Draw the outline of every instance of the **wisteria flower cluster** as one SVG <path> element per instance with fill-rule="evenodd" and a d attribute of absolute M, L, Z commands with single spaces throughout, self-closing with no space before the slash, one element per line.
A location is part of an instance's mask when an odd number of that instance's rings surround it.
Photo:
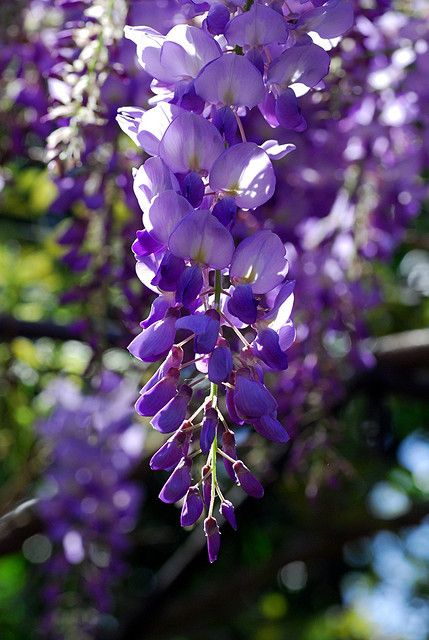
<path fill-rule="evenodd" d="M 53 552 L 46 565 L 48 580 L 45 590 L 46 602 L 50 609 L 44 620 L 44 631 L 51 637 L 63 637 L 67 616 L 68 585 L 79 576 L 79 601 L 72 605 L 81 612 L 75 619 L 83 621 L 78 637 L 93 637 L 92 633 L 100 624 L 100 617 L 112 610 L 112 587 L 126 568 L 124 556 L 129 547 L 129 534 L 135 526 L 142 495 L 141 487 L 127 478 L 141 455 L 144 436 L 141 427 L 133 419 L 132 402 L 133 386 L 106 369 L 89 394 L 84 395 L 72 382 L 57 379 L 43 392 L 44 402 L 54 407 L 47 419 L 41 420 L 37 426 L 42 445 L 49 449 L 50 460 L 40 492 L 38 511 L 53 546 Z"/>
<path fill-rule="evenodd" d="M 275 193 L 276 179 L 273 163 L 296 148 L 270 139 L 260 144 L 247 140 L 242 118 L 256 106 L 270 126 L 301 131 L 307 127 L 296 97 L 321 86 L 329 68 L 329 54 L 316 42 L 339 36 L 352 26 L 353 14 L 349 1 L 329 0 L 325 2 L 292 2 L 269 6 L 261 2 L 191 3 L 194 14 L 202 15 L 202 27 L 179 23 L 164 35 L 149 27 L 126 27 L 125 35 L 136 44 L 139 63 L 152 78 L 151 108 L 123 107 L 117 116 L 121 128 L 150 156 L 134 174 L 134 190 L 143 214 L 144 229 L 138 233 L 133 246 L 139 280 L 158 295 L 140 333 L 128 346 L 132 355 L 145 362 L 165 361 L 142 389 L 135 407 L 140 415 L 151 417 L 151 425 L 162 434 L 173 434 L 150 461 L 152 469 L 172 472 L 160 493 L 160 499 L 169 504 L 183 499 L 181 525 L 187 527 L 198 521 L 206 507 L 204 525 L 210 562 L 217 559 L 221 537 L 215 514 L 215 502 L 224 518 L 236 529 L 234 507 L 222 494 L 217 462 L 221 459 L 227 474 L 248 494 L 259 499 L 264 493 L 262 485 L 237 455 L 235 432 L 238 426 L 250 423 L 261 436 L 282 444 L 289 440 L 288 430 L 277 418 L 278 402 L 264 384 L 265 372 L 287 369 L 287 351 L 296 336 L 291 318 L 294 282 L 286 279 L 288 267 L 284 242 L 266 226 L 236 243 L 237 229 L 250 212 L 265 204 Z M 192 413 L 194 400 L 209 383 L 209 390 Z M 199 463 L 200 479 L 195 474 Z"/>

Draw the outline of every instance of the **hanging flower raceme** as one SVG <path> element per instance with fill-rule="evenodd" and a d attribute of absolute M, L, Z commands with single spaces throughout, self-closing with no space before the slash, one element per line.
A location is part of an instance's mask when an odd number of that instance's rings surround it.
<path fill-rule="evenodd" d="M 134 190 L 143 213 L 143 226 L 133 245 L 137 274 L 142 283 L 158 295 L 140 332 L 129 345 L 130 352 L 143 362 L 164 361 L 141 391 L 136 406 L 137 413 L 150 417 L 152 427 L 169 438 L 150 460 L 151 469 L 170 472 L 159 498 L 168 504 L 183 500 L 181 526 L 193 526 L 206 510 L 204 525 L 210 562 L 216 560 L 220 543 L 220 534 L 215 507 L 234 529 L 237 525 L 233 505 L 223 495 L 221 485 L 228 476 L 250 496 L 261 499 L 264 488 L 236 453 L 236 431 L 251 428 L 273 442 L 286 443 L 289 437 L 286 427 L 277 418 L 278 403 L 263 382 L 266 372 L 286 370 L 288 364 L 286 352 L 295 338 L 291 317 L 294 283 L 287 280 L 288 263 L 283 241 L 268 228 L 260 228 L 237 243 L 234 234 L 239 211 L 252 211 L 270 201 L 276 189 L 274 163 L 296 148 L 272 139 L 259 144 L 246 138 L 242 117 L 256 106 L 271 126 L 281 125 L 300 131 L 306 126 L 296 97 L 319 85 L 329 69 L 329 55 L 309 37 L 307 31 L 318 33 L 318 42 L 333 35 L 325 26 L 334 19 L 336 36 L 350 27 L 348 0 L 321 2 L 305 2 L 292 14 L 288 6 L 272 8 L 261 2 L 229 3 L 229 7 L 215 3 L 191 2 L 195 14 L 205 14 L 202 26 L 176 25 L 165 36 L 149 27 L 126 27 L 125 35 L 135 43 L 140 64 L 152 77 L 153 106 L 146 111 L 131 106 L 118 111 L 118 125 L 150 156 L 134 174 Z"/>

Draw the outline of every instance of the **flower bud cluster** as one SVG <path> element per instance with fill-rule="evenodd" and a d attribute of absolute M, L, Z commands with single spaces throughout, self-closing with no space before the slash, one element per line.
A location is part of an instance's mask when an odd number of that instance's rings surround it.
<path fill-rule="evenodd" d="M 124 107 L 118 111 L 118 125 L 150 156 L 134 174 L 134 190 L 143 214 L 143 228 L 133 244 L 137 275 L 144 285 L 158 294 L 138 336 L 129 344 L 129 352 L 144 362 L 164 361 L 141 391 L 135 408 L 140 415 L 149 417 L 153 428 L 170 437 L 151 459 L 151 468 L 171 472 L 159 495 L 166 504 L 182 500 L 181 525 L 192 526 L 206 509 L 204 525 L 210 562 L 217 558 L 221 537 L 214 513 L 217 500 L 220 513 L 235 528 L 236 522 L 232 503 L 224 498 L 220 485 L 222 470 L 251 497 L 262 498 L 263 487 L 236 453 L 236 431 L 248 424 L 270 441 L 285 443 L 290 438 L 287 429 L 277 418 L 278 402 L 263 383 L 266 372 L 287 369 L 287 352 L 296 335 L 291 319 L 294 283 L 286 279 L 288 268 L 284 243 L 267 227 L 245 234 L 254 210 L 268 202 L 275 193 L 276 179 L 273 163 L 294 150 L 294 145 L 268 140 L 260 144 L 247 140 L 243 118 L 256 106 L 269 125 L 302 132 L 307 126 L 298 104 L 298 96 L 321 86 L 329 68 L 329 55 L 319 43 L 343 34 L 352 25 L 353 15 L 349 0 L 329 0 L 325 2 L 287 2 L 268 6 L 261 2 L 232 2 L 228 4 L 185 2 L 199 18 L 199 26 L 178 23 L 165 36 L 149 26 L 126 27 L 124 35 L 135 43 L 140 66 L 152 77 L 152 108 Z M 248 235 L 236 244 L 235 237 Z"/>

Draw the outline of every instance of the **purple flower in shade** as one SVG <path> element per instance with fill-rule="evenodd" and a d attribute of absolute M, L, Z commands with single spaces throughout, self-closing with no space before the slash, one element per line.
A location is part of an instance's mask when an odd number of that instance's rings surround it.
<path fill-rule="evenodd" d="M 235 473 L 237 482 L 240 487 L 250 496 L 258 499 L 263 497 L 264 493 L 263 487 L 257 478 L 255 477 L 241 460 L 237 460 L 233 465 L 233 469 Z"/>
<path fill-rule="evenodd" d="M 228 53 L 216 59 L 206 66 L 196 80 L 194 84 L 196 92 L 209 103 L 251 108 L 263 100 L 265 91 L 262 75 L 246 57 L 232 53 Z"/>
<path fill-rule="evenodd" d="M 272 395 L 261 382 L 252 379 L 247 376 L 246 372 L 241 373 L 239 372 L 236 377 L 235 385 L 234 398 L 235 407 L 238 414 L 243 420 L 250 420 L 271 414 L 277 410 L 277 403 Z"/>
<path fill-rule="evenodd" d="M 178 312 L 173 309 L 168 311 L 164 318 L 155 322 L 141 332 L 129 345 L 128 349 L 132 355 L 141 360 L 147 362 L 154 362 L 167 355 L 173 345 L 176 331 L 176 323 Z"/>
<path fill-rule="evenodd" d="M 182 219 L 171 234 L 168 245 L 171 252 L 178 257 L 200 263 L 216 269 L 222 269 L 230 263 L 234 248 L 234 243 L 230 232 L 207 210 L 198 210 L 190 213 Z"/>
<path fill-rule="evenodd" d="M 288 433 L 281 423 L 272 415 L 265 415 L 256 419 L 252 419 L 252 424 L 256 431 L 263 437 L 274 442 L 285 443 L 289 441 L 290 437 Z"/>
<path fill-rule="evenodd" d="M 187 455 L 191 435 L 191 431 L 184 431 L 183 429 L 179 429 L 175 434 L 168 439 L 152 457 L 150 461 L 150 466 L 152 470 L 164 470 L 168 471 L 176 467 L 179 461 Z"/>
<path fill-rule="evenodd" d="M 152 416 L 162 409 L 176 394 L 179 377 L 179 369 L 170 369 L 164 377 L 159 380 L 156 384 L 146 391 L 142 393 L 137 401 L 135 406 L 137 413 L 143 416 Z"/>
<path fill-rule="evenodd" d="M 274 170 L 269 157 L 263 149 L 254 143 L 244 142 L 233 146 L 227 149 L 218 157 L 213 166 L 209 178 L 211 188 L 233 198 L 238 206 L 245 209 L 253 209 L 259 207 L 270 199 L 274 193 L 276 180 Z"/>
<path fill-rule="evenodd" d="M 220 547 L 220 533 L 218 525 L 216 519 L 211 516 L 205 519 L 204 524 L 204 530 L 206 537 L 208 553 L 209 561 L 211 563 L 215 562 L 217 559 Z"/>
<path fill-rule="evenodd" d="M 237 210 L 237 206 L 234 201 L 233 198 L 225 197 L 215 204 L 212 210 L 212 213 L 226 228 L 231 229 L 235 221 Z"/>
<path fill-rule="evenodd" d="M 236 445 L 235 441 L 235 437 L 233 432 L 229 430 L 225 430 L 222 435 L 222 450 L 231 458 L 235 460 L 237 459 Z M 226 471 L 234 483 L 236 480 L 235 474 L 233 469 L 232 462 L 226 458 L 222 456 L 222 460 Z"/>
<path fill-rule="evenodd" d="M 190 307 L 195 301 L 202 289 L 203 285 L 203 278 L 200 266 L 198 265 L 194 265 L 186 268 L 181 275 L 177 284 L 176 295 L 176 302 L 183 304 L 183 306 L 189 309 Z"/>
<path fill-rule="evenodd" d="M 167 245 L 172 232 L 181 220 L 188 214 L 194 210 L 187 199 L 172 190 L 165 190 L 154 197 L 149 209 L 143 216 L 143 221 L 145 228 L 151 236 L 164 245 Z"/>
<path fill-rule="evenodd" d="M 219 509 L 221 514 L 234 530 L 237 530 L 238 527 L 233 504 L 228 500 L 222 501 Z"/>
<path fill-rule="evenodd" d="M 207 30 L 213 35 L 218 35 L 223 34 L 228 23 L 230 18 L 230 13 L 226 6 L 219 3 L 211 5 L 208 13 L 206 18 L 206 22 Z"/>
<path fill-rule="evenodd" d="M 175 345 L 172 348 L 165 359 L 161 365 L 152 377 L 148 381 L 141 390 L 139 394 L 143 394 L 150 390 L 156 383 L 160 381 L 163 377 L 167 375 L 170 369 L 179 369 L 182 363 L 183 359 L 183 349 Z"/>
<path fill-rule="evenodd" d="M 157 412 L 151 420 L 151 423 L 154 428 L 162 433 L 170 433 L 177 430 L 185 420 L 188 405 L 192 396 L 192 388 L 187 385 L 182 385 L 179 390 L 176 396 L 169 401 L 164 407 Z"/>
<path fill-rule="evenodd" d="M 218 337 L 220 324 L 219 315 L 213 308 L 204 313 L 197 313 L 193 315 L 185 316 L 176 321 L 176 328 L 188 330 L 195 334 L 195 353 L 210 353 L 214 349 Z"/>
<path fill-rule="evenodd" d="M 240 14 L 233 18 L 229 23 L 225 33 L 227 40 L 230 45 L 238 45 L 242 47 L 256 47 L 266 45 L 273 43 L 285 43 L 288 37 L 288 28 L 284 17 L 276 11 L 258 2 L 254 2 L 249 11 Z"/>
<path fill-rule="evenodd" d="M 163 245 L 152 237 L 146 230 L 138 230 L 136 233 L 136 239 L 132 245 L 132 250 L 137 261 L 141 260 L 146 257 L 158 252 L 163 248 Z"/>
<path fill-rule="evenodd" d="M 268 80 L 269 84 L 274 85 L 284 90 L 291 85 L 304 85 L 304 92 L 310 88 L 316 86 L 327 74 L 329 70 L 330 59 L 328 54 L 322 48 L 315 44 L 305 42 L 299 43 L 283 52 L 280 57 L 271 64 L 268 73 Z"/>
<path fill-rule="evenodd" d="M 176 467 L 160 491 L 159 498 L 166 503 L 175 503 L 185 496 L 191 484 L 191 468 L 192 464 L 190 459 L 183 458 Z"/>
<path fill-rule="evenodd" d="M 275 104 L 275 115 L 279 124 L 286 129 L 290 129 L 295 131 L 302 132 L 308 127 L 305 119 L 302 115 L 300 107 L 296 96 L 292 89 L 288 88 L 277 97 Z"/>
<path fill-rule="evenodd" d="M 279 237 L 271 231 L 263 230 L 256 233 L 242 241 L 236 249 L 232 258 L 230 269 L 230 275 L 232 282 L 239 284 L 250 284 L 254 294 L 261 294 L 266 293 L 281 283 L 287 271 L 288 264 L 285 255 L 285 248 Z"/>
<path fill-rule="evenodd" d="M 201 429 L 200 442 L 201 450 L 204 455 L 208 455 L 210 449 L 216 434 L 217 429 L 218 425 L 218 415 L 216 409 L 209 407 L 205 412 L 203 420 Z"/>
<path fill-rule="evenodd" d="M 233 289 L 232 294 L 227 303 L 228 312 L 246 324 L 252 324 L 256 321 L 257 315 L 257 310 L 258 302 L 254 297 L 251 285 L 247 284 L 239 285 Z"/>
<path fill-rule="evenodd" d="M 167 252 L 163 256 L 157 270 L 156 274 L 150 282 L 151 286 L 156 286 L 161 291 L 167 292 L 175 291 L 179 279 L 185 268 L 185 264 L 183 260 Z"/>
<path fill-rule="evenodd" d="M 160 157 L 169 168 L 174 172 L 180 173 L 210 171 L 214 163 L 224 149 L 223 140 L 217 128 L 207 120 L 201 116 L 191 112 L 183 112 L 174 119 L 165 132 L 159 146 Z"/>
<path fill-rule="evenodd" d="M 211 473 L 211 467 L 207 465 L 204 465 L 201 470 L 202 486 L 202 495 L 204 504 L 207 510 L 208 508 L 209 510 L 211 499 L 212 478 Z"/>
<path fill-rule="evenodd" d="M 204 506 L 198 487 L 194 486 L 189 488 L 184 500 L 181 512 L 180 521 L 182 527 L 188 527 L 194 525 L 200 517 L 203 511 Z"/>
<path fill-rule="evenodd" d="M 210 356 L 208 363 L 208 377 L 210 381 L 216 384 L 221 384 L 227 380 L 233 368 L 233 361 L 230 347 L 226 341 L 215 347 Z"/>
<path fill-rule="evenodd" d="M 268 328 L 258 332 L 258 333 L 256 338 L 252 344 L 252 349 L 255 355 L 261 359 L 271 370 L 279 371 L 287 369 L 288 365 L 287 357 L 280 346 L 279 335 L 272 329 Z"/>
<path fill-rule="evenodd" d="M 191 172 L 185 176 L 182 185 L 182 193 L 185 198 L 189 201 L 192 207 L 196 208 L 200 206 L 202 202 L 204 196 L 205 186 L 201 177 L 197 172 Z"/>
<path fill-rule="evenodd" d="M 216 110 L 212 120 L 213 123 L 230 146 L 237 142 L 237 136 L 238 124 L 233 112 L 229 107 L 223 107 Z"/>

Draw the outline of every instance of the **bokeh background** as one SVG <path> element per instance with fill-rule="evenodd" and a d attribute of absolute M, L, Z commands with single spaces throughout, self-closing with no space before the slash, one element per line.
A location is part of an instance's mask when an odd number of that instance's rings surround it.
<path fill-rule="evenodd" d="M 297 279 L 295 318 L 298 333 L 287 372 L 270 380 L 280 402 L 282 417 L 294 438 L 287 447 L 271 446 L 245 431 L 240 435 L 242 449 L 267 489 L 260 503 L 237 494 L 239 531 L 222 530 L 222 554 L 215 566 L 208 566 L 201 532 L 180 530 L 177 509 L 166 507 L 156 498 L 164 479 L 149 471 L 148 458 L 161 442 L 132 411 L 138 388 L 153 372 L 136 365 L 124 349 L 150 307 L 151 295 L 136 279 L 130 246 L 142 218 L 133 194 L 131 170 L 144 160 L 113 121 L 118 105 L 148 106 L 149 80 L 136 66 L 132 46 L 122 39 L 123 23 L 146 24 L 165 32 L 177 21 L 191 20 L 190 7 L 167 0 L 93 0 L 2 0 L 0 66 L 0 637 L 4 640 L 36 638 L 152 640 L 424 640 L 429 637 L 429 161 L 429 8 L 427 2 L 354 1 L 356 25 L 335 47 L 327 86 L 301 100 L 307 131 L 269 132 L 257 112 L 245 119 L 252 140 L 274 137 L 296 144 L 297 150 L 278 165 L 278 191 L 270 205 L 241 219 L 234 233 L 266 223 L 286 242 L 293 276 Z"/>

